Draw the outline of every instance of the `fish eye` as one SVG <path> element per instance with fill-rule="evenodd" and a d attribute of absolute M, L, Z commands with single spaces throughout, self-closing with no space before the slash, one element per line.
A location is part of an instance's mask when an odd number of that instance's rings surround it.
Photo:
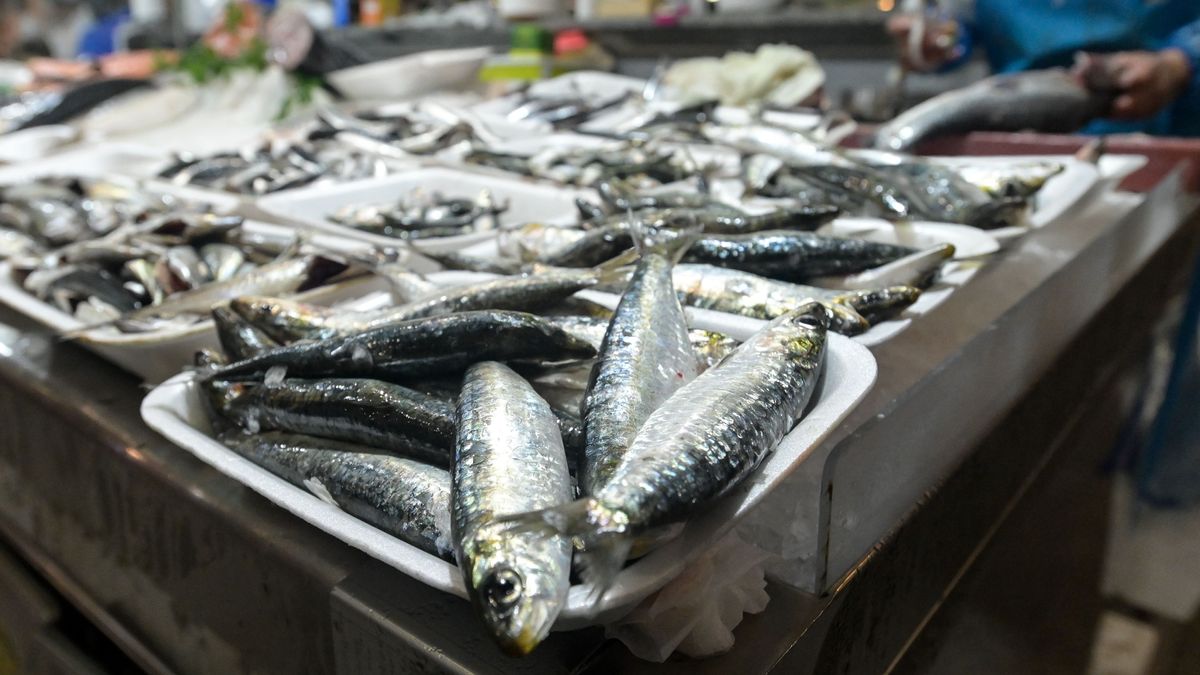
<path fill-rule="evenodd" d="M 484 580 L 483 587 L 484 598 L 491 607 L 501 611 L 506 611 L 512 608 L 520 598 L 523 591 L 523 583 L 519 574 L 514 570 L 507 568 L 501 568 L 494 571 Z"/>

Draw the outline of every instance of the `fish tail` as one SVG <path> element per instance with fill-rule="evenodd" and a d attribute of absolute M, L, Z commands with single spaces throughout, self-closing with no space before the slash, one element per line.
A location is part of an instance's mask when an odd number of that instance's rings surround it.
<path fill-rule="evenodd" d="M 608 508 L 593 497 L 585 497 L 543 510 L 514 515 L 499 519 L 514 533 L 530 533 L 545 537 L 563 536 L 569 538 L 579 550 L 576 560 L 579 566 L 581 577 L 593 588 L 592 599 L 594 603 L 600 600 L 624 565 L 634 541 L 627 533 L 627 520 L 622 512 Z"/>
<path fill-rule="evenodd" d="M 655 228 L 649 227 L 640 220 L 635 219 L 632 224 L 633 238 L 638 256 L 643 257 L 648 254 L 657 254 L 668 258 L 674 265 L 681 259 L 700 236 L 704 227 L 698 222 L 681 229 L 663 228 Z"/>
<path fill-rule="evenodd" d="M 578 551 L 574 559 L 581 579 L 592 588 L 588 598 L 594 604 L 598 603 L 613 583 L 629 556 L 633 542 L 629 536 L 610 536 L 598 540 L 590 546 Z"/>
<path fill-rule="evenodd" d="M 869 329 L 870 323 L 858 310 L 853 304 L 839 298 L 837 301 L 831 302 L 826 305 L 830 316 L 829 329 L 845 336 L 852 336 L 860 334 Z"/>
<path fill-rule="evenodd" d="M 1022 197 L 1007 197 L 1000 199 L 992 200 L 974 209 L 968 224 L 987 229 L 1017 225 L 1022 224 L 1029 205 L 1028 201 Z"/>

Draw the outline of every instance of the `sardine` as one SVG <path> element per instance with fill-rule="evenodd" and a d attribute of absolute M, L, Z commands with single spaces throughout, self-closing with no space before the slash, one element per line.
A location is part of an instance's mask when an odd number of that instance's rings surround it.
<path fill-rule="evenodd" d="M 582 547 L 577 559 L 583 578 L 602 596 L 623 566 L 637 537 L 654 529 L 691 518 L 739 485 L 764 459 L 801 418 L 825 365 L 827 312 L 819 305 L 811 305 L 773 320 L 727 358 L 679 389 L 649 417 L 606 483 L 596 493 L 568 504 L 505 519 L 514 535 L 538 533 L 552 541 L 568 535 Z"/>
<path fill-rule="evenodd" d="M 324 499 L 330 499 L 346 512 L 423 551 L 448 560 L 453 560 L 452 529 L 450 511 L 451 476 L 446 470 L 368 448 L 336 441 L 275 432 L 246 436 L 235 434 L 222 439 L 227 446 L 294 485 L 314 492 Z"/>
<path fill-rule="evenodd" d="M 248 273 L 239 275 L 223 282 L 214 282 L 192 290 L 171 295 L 158 305 L 148 307 L 128 314 L 125 319 L 131 321 L 155 317 L 171 317 L 183 314 L 206 314 L 218 303 L 245 295 L 258 294 L 280 294 L 300 291 L 316 286 L 348 269 L 346 264 L 323 256 L 307 255 L 266 264 Z"/>
<path fill-rule="evenodd" d="M 818 276 L 858 272 L 890 262 L 915 252 L 912 248 L 861 240 L 826 237 L 807 232 L 789 231 L 769 231 L 746 235 L 703 236 L 692 245 L 684 259 L 688 262 L 700 263 L 741 270 L 786 281 L 798 281 Z"/>
<path fill-rule="evenodd" d="M 474 605 L 502 649 L 512 655 L 526 655 L 547 635 L 567 597 L 572 545 L 565 537 L 508 531 L 500 518 L 557 506 L 571 500 L 571 484 L 559 427 L 550 408 L 521 377 L 502 364 L 482 361 L 468 370 L 457 408 L 458 430 L 451 497 L 456 558 Z"/>
<path fill-rule="evenodd" d="M 241 268 L 246 259 L 245 255 L 238 246 L 222 243 L 210 243 L 202 246 L 200 250 L 201 257 L 208 268 L 214 281 L 225 281 L 235 276 Z"/>
<path fill-rule="evenodd" d="M 858 291 L 832 290 L 773 280 L 746 272 L 703 265 L 681 265 L 676 267 L 674 275 L 675 288 L 683 304 L 763 320 L 771 320 L 811 302 L 821 302 L 831 313 L 831 330 L 846 335 L 855 335 L 867 329 L 869 324 L 895 315 L 917 300 L 920 289 L 907 286 L 897 286 Z"/>
<path fill-rule="evenodd" d="M 246 431 L 275 430 L 355 443 L 440 466 L 448 467 L 455 434 L 453 406 L 445 401 L 395 384 L 367 379 L 336 379 L 308 380 L 288 378 L 278 382 L 247 384 L 242 393 L 228 404 L 224 414 Z"/>
<path fill-rule="evenodd" d="M 580 483 L 584 494 L 593 494 L 603 487 L 647 418 L 678 388 L 697 376 L 697 358 L 691 347 L 686 320 L 673 288 L 671 276 L 672 266 L 694 239 L 694 233 L 641 243 L 641 258 L 615 311 L 601 346 L 584 402 L 583 416 L 586 445 Z"/>
<path fill-rule="evenodd" d="M 1071 73 L 1062 68 L 997 75 L 956 90 L 936 96 L 906 111 L 878 129 L 874 139 L 874 148 L 907 152 L 923 141 L 945 135 L 975 131 L 1018 131 L 1031 129 L 1051 133 L 1068 133 L 1076 131 L 1093 119 L 1105 113 L 1111 105 L 1111 94 L 1084 88 Z"/>
<path fill-rule="evenodd" d="M 593 357 L 596 351 L 589 345 L 534 315 L 510 311 L 490 310 L 457 313 L 399 323 L 317 342 L 287 345 L 230 365 L 217 371 L 217 377 L 226 378 L 264 372 L 273 366 L 285 366 L 290 376 L 316 377 L 327 376 L 367 376 L 385 379 L 415 377 L 435 374 L 460 372 L 472 363 L 482 360 L 538 359 L 553 361 Z"/>

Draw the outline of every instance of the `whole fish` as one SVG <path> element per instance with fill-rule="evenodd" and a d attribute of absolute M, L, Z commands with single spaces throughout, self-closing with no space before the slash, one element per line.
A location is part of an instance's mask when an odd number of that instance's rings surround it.
<path fill-rule="evenodd" d="M 429 252 L 411 243 L 412 248 L 420 255 L 432 260 L 448 270 L 462 270 L 476 272 L 496 274 L 516 274 L 520 272 L 520 263 L 510 260 L 486 258 L 468 255 L 455 252 L 439 253 Z"/>
<path fill-rule="evenodd" d="M 896 151 L 909 151 L 925 140 L 945 135 L 975 131 L 1012 131 L 1033 130 L 1051 133 L 1068 133 L 1076 131 L 1093 119 L 1106 112 L 1111 103 L 1111 95 L 1081 85 L 1073 75 L 1063 68 L 996 75 L 963 88 L 936 96 L 906 111 L 878 129 L 874 141 L 874 148 Z"/>
<path fill-rule="evenodd" d="M 279 343 L 272 339 L 268 335 L 245 320 L 227 306 L 213 307 L 212 313 L 219 341 L 224 352 L 230 360 L 238 361 L 277 347 Z"/>
<path fill-rule="evenodd" d="M 305 290 L 319 285 L 325 281 L 345 271 L 348 267 L 345 263 L 318 255 L 307 255 L 266 264 L 251 271 L 223 282 L 214 282 L 192 290 L 171 295 L 158 305 L 151 306 L 126 314 L 124 320 L 132 322 L 153 317 L 166 318 L 186 314 L 207 314 L 215 304 L 245 295 L 254 294 L 282 294 Z"/>
<path fill-rule="evenodd" d="M 682 522 L 708 507 L 743 481 L 775 447 L 800 419 L 814 391 L 825 364 L 827 311 L 814 304 L 775 319 L 720 363 L 682 387 L 649 417 L 605 484 L 592 495 L 561 506 L 509 518 L 510 532 L 539 533 L 553 541 L 565 534 L 581 545 L 578 561 L 584 580 L 594 586 L 600 598 L 622 567 L 638 536 L 661 526 Z"/>
<path fill-rule="evenodd" d="M 647 418 L 676 390 L 697 376 L 697 357 L 691 347 L 686 320 L 672 284 L 672 266 L 695 238 L 695 232 L 683 236 L 648 240 L 639 244 L 641 257 L 606 331 L 584 400 L 583 419 L 586 439 L 585 458 L 580 477 L 583 494 L 593 494 L 604 485 Z"/>
<path fill-rule="evenodd" d="M 796 207 L 782 208 L 770 212 L 758 214 L 734 213 L 704 209 L 677 208 L 639 212 L 637 217 L 645 227 L 680 229 L 699 228 L 704 232 L 714 234 L 740 234 L 771 230 L 782 230 L 793 229 L 811 231 L 834 219 L 840 212 L 837 207 L 826 205 L 805 205 Z M 616 219 L 610 219 L 603 222 L 622 228 L 621 223 Z"/>
<path fill-rule="evenodd" d="M 565 601 L 569 585 L 571 543 L 564 537 L 509 531 L 500 518 L 561 505 L 573 497 L 562 438 L 553 412 L 524 379 L 502 364 L 482 361 L 468 369 L 457 407 L 458 434 L 455 448 L 451 502 L 456 558 L 474 606 L 502 649 L 512 655 L 526 655 L 547 635 Z"/>
<path fill-rule="evenodd" d="M 597 283 L 600 279 L 596 272 L 575 270 L 549 270 L 539 274 L 499 278 L 456 287 L 439 288 L 402 305 L 367 311 L 346 311 L 322 309 L 297 303 L 244 299 L 237 304 L 237 310 L 244 316 L 251 314 L 259 318 L 256 326 L 269 320 L 273 324 L 271 332 L 287 342 L 303 339 L 324 339 L 432 316 L 485 309 L 531 311 L 547 307 Z"/>
<path fill-rule="evenodd" d="M 517 312 L 492 310 L 456 313 L 388 325 L 366 331 L 315 342 L 300 343 L 281 347 L 229 365 L 215 372 L 220 378 L 239 377 L 264 372 L 270 367 L 283 366 L 291 376 L 313 377 L 330 376 L 367 376 L 385 379 L 414 377 L 461 371 L 471 364 L 483 360 L 537 359 L 553 361 L 594 357 L 595 349 L 535 315 Z"/>
<path fill-rule="evenodd" d="M 920 295 L 920 289 L 907 286 L 897 286 L 858 291 L 832 290 L 773 280 L 750 273 L 704 265 L 679 265 L 674 271 L 674 283 L 681 302 L 686 305 L 765 320 L 773 319 L 814 301 L 825 305 L 831 316 L 831 330 L 846 335 L 854 335 L 868 328 L 870 323 L 889 318 L 913 303 Z"/>
<path fill-rule="evenodd" d="M 451 476 L 447 470 L 348 443 L 277 432 L 268 432 L 247 436 L 236 434 L 221 438 L 228 447 L 291 483 L 335 502 L 342 510 L 423 551 L 453 561 L 450 508 Z"/>
<path fill-rule="evenodd" d="M 455 433 L 452 405 L 439 399 L 395 384 L 367 379 L 337 379 L 308 380 L 288 378 L 277 383 L 247 384 L 242 393 L 228 404 L 225 415 L 253 434 L 261 430 L 276 430 L 356 443 L 439 466 L 448 466 Z"/>
<path fill-rule="evenodd" d="M 688 262 L 700 263 L 741 270 L 786 281 L 798 281 L 817 276 L 858 272 L 887 263 L 915 252 L 912 248 L 861 240 L 826 237 L 807 232 L 789 231 L 769 231 L 746 235 L 703 236 L 692 245 L 684 259 Z"/>

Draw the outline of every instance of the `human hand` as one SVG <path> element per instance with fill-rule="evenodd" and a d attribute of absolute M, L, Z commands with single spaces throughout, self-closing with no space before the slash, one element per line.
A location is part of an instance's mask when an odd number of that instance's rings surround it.
<path fill-rule="evenodd" d="M 887 30 L 897 44 L 900 60 L 904 67 L 910 70 L 921 72 L 934 71 L 959 56 L 958 36 L 959 26 L 955 20 L 938 20 L 927 17 L 917 17 L 910 14 L 900 14 L 889 18 L 886 25 Z M 911 43 L 914 39 L 920 41 L 919 48 Z M 914 31 L 922 31 L 921 35 L 914 37 Z"/>
<path fill-rule="evenodd" d="M 1106 56 L 1107 67 L 1112 76 L 1117 93 L 1109 113 L 1110 118 L 1122 120 L 1136 120 L 1151 116 L 1176 99 L 1186 86 L 1192 75 L 1190 60 L 1182 50 L 1172 48 L 1157 52 L 1147 51 L 1120 52 Z"/>

